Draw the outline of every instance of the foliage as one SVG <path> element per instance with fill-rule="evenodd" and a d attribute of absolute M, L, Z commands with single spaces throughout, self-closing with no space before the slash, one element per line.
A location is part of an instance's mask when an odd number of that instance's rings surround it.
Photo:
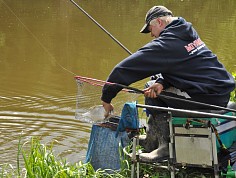
<path fill-rule="evenodd" d="M 121 173 L 112 170 L 100 170 L 102 169 L 95 170 L 90 163 L 82 163 L 82 161 L 74 164 L 70 164 L 64 160 L 59 158 L 55 156 L 52 149 L 53 147 L 53 142 L 48 146 L 40 143 L 40 139 L 32 137 L 30 142 L 30 146 L 29 150 L 24 148 L 22 148 L 28 144 L 27 142 L 23 144 L 19 142 L 18 146 L 17 171 L 10 165 L 4 165 L 1 172 L 0 177 L 12 178 L 13 177 L 21 178 L 26 177 L 33 178 L 37 178 L 41 177 L 46 178 L 89 178 L 93 177 L 100 178 L 110 178 L 114 177 L 121 178 L 125 178 L 120 173 L 127 175 L 127 169 L 122 169 Z M 21 171 L 19 164 L 19 156 L 20 152 L 22 154 L 24 162 L 24 167 Z M 123 161 L 123 167 L 125 168 L 127 163 L 126 161 Z M 10 172 L 6 170 L 10 168 Z M 109 171 L 109 175 L 108 172 Z"/>
<path fill-rule="evenodd" d="M 235 90 L 231 92 L 231 95 L 230 100 L 236 102 L 236 88 Z M 236 82 L 236 72 L 233 72 L 232 74 Z"/>

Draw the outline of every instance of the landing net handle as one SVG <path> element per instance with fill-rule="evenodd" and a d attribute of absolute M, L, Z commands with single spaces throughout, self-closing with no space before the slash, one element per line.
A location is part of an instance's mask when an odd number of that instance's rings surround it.
<path fill-rule="evenodd" d="M 75 78 L 78 83 L 86 82 L 87 83 L 95 86 L 99 86 L 103 87 L 105 83 L 105 81 L 100 80 L 86 77 L 78 76 L 73 77 Z"/>
<path fill-rule="evenodd" d="M 103 87 L 105 84 L 110 85 L 115 85 L 121 87 L 123 87 L 122 91 L 132 93 L 142 94 L 143 92 L 144 91 L 131 87 L 120 84 L 109 82 L 97 79 L 86 77 L 80 76 L 76 76 L 74 77 L 77 81 L 77 83 L 80 83 L 84 82 L 92 85 L 97 86 Z"/>

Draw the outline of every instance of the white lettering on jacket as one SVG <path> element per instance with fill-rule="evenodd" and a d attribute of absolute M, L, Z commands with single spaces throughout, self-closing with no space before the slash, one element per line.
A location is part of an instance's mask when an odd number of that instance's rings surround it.
<path fill-rule="evenodd" d="M 196 52 L 202 48 L 206 46 L 205 45 L 203 41 L 202 42 L 200 38 L 197 39 L 185 46 L 184 46 L 187 51 L 189 54 L 190 55 L 194 54 Z"/>

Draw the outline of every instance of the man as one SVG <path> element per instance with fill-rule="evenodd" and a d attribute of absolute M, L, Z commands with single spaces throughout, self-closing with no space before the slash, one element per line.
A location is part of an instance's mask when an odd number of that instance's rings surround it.
<path fill-rule="evenodd" d="M 160 93 L 177 97 L 190 99 L 191 100 L 226 107 L 229 100 L 230 93 L 235 87 L 234 79 L 226 70 L 222 64 L 218 60 L 216 55 L 209 50 L 204 42 L 200 38 L 191 23 L 187 22 L 183 17 L 174 17 L 171 11 L 163 6 L 153 6 L 147 13 L 145 19 L 146 22 L 140 33 L 150 33 L 154 39 L 143 47 L 116 65 L 110 74 L 107 80 L 109 82 L 117 83 L 125 85 L 129 85 L 135 82 L 154 75 L 159 74 L 152 83 L 149 82 L 144 90 L 144 94 L 146 98 L 146 104 L 177 108 L 190 109 L 203 109 L 198 106 L 188 104 L 172 100 L 167 100 L 157 96 Z M 155 111 L 149 111 L 152 116 L 150 119 L 156 118 L 155 124 L 159 126 L 155 132 L 158 132 L 159 148 L 149 155 L 152 159 L 159 160 L 168 155 L 168 124 L 165 118 L 165 114 Z M 104 85 L 101 98 L 104 108 L 108 113 L 114 109 L 111 101 L 122 88 L 115 85 Z M 151 127 L 152 119 L 147 125 Z M 148 131 L 153 132 L 151 128 Z M 152 147 L 149 151 L 153 151 Z"/>

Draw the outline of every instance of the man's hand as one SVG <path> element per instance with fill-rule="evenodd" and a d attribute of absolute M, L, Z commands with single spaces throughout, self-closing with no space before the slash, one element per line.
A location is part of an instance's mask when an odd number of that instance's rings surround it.
<path fill-rule="evenodd" d="M 102 100 L 102 104 L 104 108 L 106 113 L 105 112 L 105 116 L 104 114 L 105 118 L 107 118 L 113 110 L 114 108 L 112 104 L 111 103 L 107 103 L 103 101 Z"/>
<path fill-rule="evenodd" d="M 154 83 L 154 84 L 147 88 L 143 90 L 144 92 L 145 97 L 155 98 L 159 96 L 158 95 L 162 92 L 163 88 L 163 85 L 159 83 Z"/>

